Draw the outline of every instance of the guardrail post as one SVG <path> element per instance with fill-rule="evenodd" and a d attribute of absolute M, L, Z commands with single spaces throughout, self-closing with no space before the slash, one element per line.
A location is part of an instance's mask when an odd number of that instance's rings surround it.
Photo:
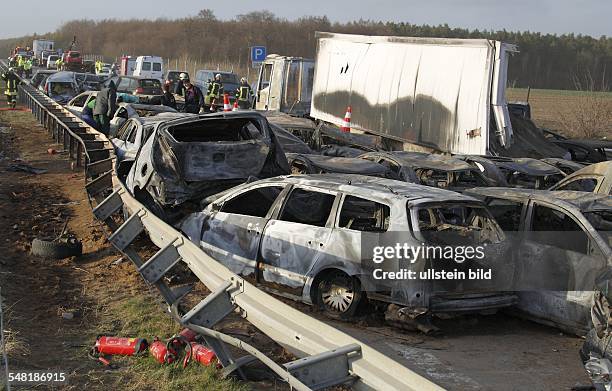
<path fill-rule="evenodd" d="M 76 167 L 80 167 L 82 166 L 82 162 L 83 148 L 81 143 L 77 143 L 76 150 Z"/>

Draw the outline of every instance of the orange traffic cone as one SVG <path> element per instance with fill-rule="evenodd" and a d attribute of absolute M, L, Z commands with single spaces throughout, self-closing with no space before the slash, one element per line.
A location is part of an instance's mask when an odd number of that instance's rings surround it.
<path fill-rule="evenodd" d="M 237 111 L 239 108 L 238 104 L 238 100 L 236 99 L 233 106 L 232 111 Z"/>
<path fill-rule="evenodd" d="M 352 111 L 351 106 L 348 106 L 345 115 L 344 119 L 340 128 L 342 132 L 350 132 L 351 124 L 351 117 Z"/>
<path fill-rule="evenodd" d="M 227 112 L 228 111 L 232 111 L 230 103 L 228 94 L 224 94 L 224 107 L 223 111 Z"/>

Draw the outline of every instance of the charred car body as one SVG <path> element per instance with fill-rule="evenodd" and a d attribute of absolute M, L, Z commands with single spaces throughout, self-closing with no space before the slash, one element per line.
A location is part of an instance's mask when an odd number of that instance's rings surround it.
<path fill-rule="evenodd" d="M 231 112 L 225 113 L 186 117 L 157 123 L 153 134 L 142 146 L 126 180 L 127 187 L 134 195 L 154 211 L 163 214 L 162 210 L 190 201 L 196 201 L 207 196 L 240 184 L 250 177 L 263 178 L 289 173 L 289 169 L 282 149 L 264 117 L 254 112 Z"/>
<path fill-rule="evenodd" d="M 612 162 L 607 161 L 590 165 L 581 169 L 566 177 L 558 183 L 551 187 L 551 190 L 567 190 L 591 192 L 606 195 L 612 195 Z"/>
<path fill-rule="evenodd" d="M 515 158 L 496 156 L 456 155 L 457 158 L 464 160 L 476 167 L 487 177 L 496 183 L 496 186 L 546 190 L 565 177 L 565 173 L 558 168 L 552 165 L 536 159 L 528 158 Z"/>
<path fill-rule="evenodd" d="M 612 231 L 612 197 L 590 193 L 571 191 L 554 191 L 500 188 L 468 189 L 467 194 L 482 198 L 501 227 L 514 243 L 514 257 L 517 267 L 516 278 L 519 297 L 518 308 L 534 320 L 582 335 L 590 329 L 590 310 L 596 281 L 612 264 Z"/>
<path fill-rule="evenodd" d="M 376 162 L 389 168 L 399 176 L 403 181 L 418 183 L 429 186 L 458 191 L 467 188 L 493 185 L 495 183 L 486 177 L 475 167 L 462 160 L 450 156 L 430 154 L 419 152 L 411 152 L 398 151 L 394 152 L 371 152 L 363 154 L 360 158 Z"/>
<path fill-rule="evenodd" d="M 441 230 L 461 237 L 464 244 L 471 239 L 488 243 L 487 249 L 499 261 L 507 248 L 503 233 L 481 202 L 454 192 L 393 180 L 355 175 L 324 174 L 320 175 L 293 175 L 268 179 L 242 185 L 230 190 L 210 204 L 201 212 L 190 214 L 179 225 L 184 233 L 207 252 L 233 271 L 271 291 L 310 304 L 319 304 L 330 314 L 342 317 L 352 316 L 365 296 L 378 303 L 395 303 L 394 308 L 413 319 L 425 314 L 475 312 L 489 311 L 514 304 L 517 296 L 504 292 L 503 282 L 495 282 L 492 286 L 478 285 L 452 291 L 435 282 L 402 280 L 391 282 L 382 289 L 374 287 L 369 269 L 371 256 L 362 246 L 371 239 L 377 242 L 401 240 L 416 246 L 439 241 Z M 414 266 L 415 270 L 434 269 L 434 265 L 421 258 Z M 404 316 L 395 313 L 395 320 Z"/>
<path fill-rule="evenodd" d="M 359 174 L 384 178 L 398 179 L 398 176 L 390 169 L 382 165 L 362 159 L 346 157 L 338 157 L 309 154 L 304 154 L 288 153 L 286 155 L 292 174 L 323 174 L 327 173 L 346 174 Z"/>

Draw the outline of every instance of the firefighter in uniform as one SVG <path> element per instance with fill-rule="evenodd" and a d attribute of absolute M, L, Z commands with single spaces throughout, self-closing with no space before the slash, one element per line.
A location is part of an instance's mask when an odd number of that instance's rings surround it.
<path fill-rule="evenodd" d="M 16 104 L 17 88 L 18 83 L 19 85 L 19 80 L 17 76 L 14 72 L 14 68 L 9 68 L 8 72 L 2 74 L 1 77 L 5 82 L 5 94 L 7 98 L 7 103 L 11 108 L 15 108 Z"/>
<path fill-rule="evenodd" d="M 19 55 L 17 61 L 17 75 L 18 73 L 21 77 L 22 76 L 24 69 L 25 60 L 24 60 L 23 56 Z"/>
<path fill-rule="evenodd" d="M 57 59 L 56 64 L 56 69 L 59 71 L 61 71 L 63 66 L 63 61 L 61 56 Z"/>
<path fill-rule="evenodd" d="M 251 86 L 248 83 L 246 78 L 242 77 L 240 81 L 240 85 L 236 91 L 236 97 L 238 101 L 238 107 L 242 109 L 250 109 L 250 100 L 252 92 Z"/>
<path fill-rule="evenodd" d="M 216 109 L 216 104 L 220 101 L 220 97 L 224 94 L 223 88 L 223 84 L 221 80 L 221 74 L 216 74 L 214 80 L 209 84 L 207 94 L 210 100 L 210 111 L 215 113 Z"/>
<path fill-rule="evenodd" d="M 32 61 L 32 60 L 28 58 L 24 62 L 23 69 L 25 73 L 25 77 L 29 79 L 30 77 L 31 79 Z"/>

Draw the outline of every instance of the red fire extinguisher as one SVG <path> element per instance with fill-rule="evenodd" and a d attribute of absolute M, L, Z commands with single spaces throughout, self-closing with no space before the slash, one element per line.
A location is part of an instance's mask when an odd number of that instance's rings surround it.
<path fill-rule="evenodd" d="M 214 365 L 217 361 L 214 351 L 210 349 L 203 345 L 195 343 L 196 342 L 191 342 L 191 352 L 190 357 L 194 360 L 205 366 Z"/>
<path fill-rule="evenodd" d="M 146 339 L 138 338 L 109 337 L 107 336 L 98 336 L 94 345 L 88 355 L 92 359 L 100 362 L 106 366 L 113 368 L 116 368 L 103 355 L 117 355 L 132 356 L 146 351 L 148 344 Z"/>
<path fill-rule="evenodd" d="M 93 348 L 93 353 L 97 355 L 120 355 L 129 356 L 138 354 L 146 350 L 148 345 L 146 339 L 140 338 L 126 338 L 120 337 L 98 336 L 95 344 Z"/>
<path fill-rule="evenodd" d="M 177 351 L 174 344 L 175 338 L 172 338 L 165 343 L 161 341 L 158 337 L 155 337 L 154 341 L 150 344 L 149 349 L 150 354 L 161 364 L 170 363 L 176 361 L 177 357 Z"/>

